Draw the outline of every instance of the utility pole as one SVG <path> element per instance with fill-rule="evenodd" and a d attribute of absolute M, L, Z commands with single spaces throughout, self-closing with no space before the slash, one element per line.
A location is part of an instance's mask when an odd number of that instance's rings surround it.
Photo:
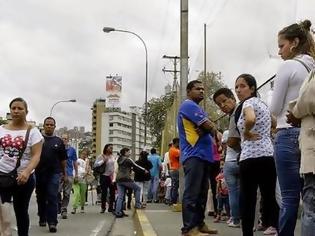
<path fill-rule="evenodd" d="M 161 58 L 165 59 L 169 59 L 173 60 L 174 69 L 172 70 L 168 70 L 164 68 L 161 70 L 165 73 L 173 73 L 174 77 L 173 78 L 172 92 L 174 93 L 173 109 L 174 123 L 174 136 L 172 137 L 177 137 L 177 115 L 178 109 L 175 109 L 178 107 L 176 107 L 178 103 L 177 90 L 178 86 L 177 77 L 177 73 L 179 72 L 181 72 L 177 70 L 177 63 L 180 58 L 181 57 L 175 56 L 169 56 L 165 55 Z"/>
<path fill-rule="evenodd" d="M 206 62 L 206 24 L 204 24 L 204 66 L 203 81 L 203 85 L 206 86 L 206 77 L 207 73 Z M 203 107 L 205 111 L 206 108 L 206 100 L 204 97 L 203 102 Z M 206 90 L 205 92 L 207 92 Z"/>
<path fill-rule="evenodd" d="M 180 102 L 183 102 L 186 98 L 186 89 L 188 82 L 188 0 L 181 0 L 180 7 Z M 179 203 L 178 210 L 181 209 L 182 199 L 183 199 L 184 183 L 184 173 L 183 168 L 182 166 L 179 170 Z"/>
<path fill-rule="evenodd" d="M 172 91 L 178 92 L 177 91 L 177 84 L 178 86 L 177 77 L 178 79 L 177 74 L 178 73 L 181 71 L 177 70 L 177 66 L 178 60 L 181 58 L 177 56 L 169 56 L 165 55 L 161 58 L 165 59 L 169 59 L 173 60 L 173 64 L 174 68 L 173 70 L 169 70 L 165 69 L 165 67 L 161 70 L 165 73 L 173 73 L 174 76 L 173 79 Z"/>

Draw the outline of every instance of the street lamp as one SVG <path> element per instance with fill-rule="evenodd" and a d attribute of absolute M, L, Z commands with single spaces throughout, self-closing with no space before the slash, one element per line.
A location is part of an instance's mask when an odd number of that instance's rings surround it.
<path fill-rule="evenodd" d="M 147 132 L 147 109 L 148 111 L 147 102 L 148 83 L 148 54 L 146 45 L 144 41 L 139 35 L 135 33 L 130 31 L 117 29 L 110 27 L 104 27 L 103 30 L 105 33 L 109 33 L 113 31 L 121 32 L 125 33 L 129 33 L 134 35 L 139 39 L 140 39 L 144 46 L 145 52 L 145 107 L 144 124 L 145 122 L 144 133 L 144 146 L 146 146 Z"/>
<path fill-rule="evenodd" d="M 51 107 L 50 114 L 50 118 L 52 115 L 52 113 L 55 106 L 60 103 L 65 102 L 76 102 L 76 99 L 71 99 L 69 100 L 63 100 L 59 101 L 52 105 L 54 106 Z"/>

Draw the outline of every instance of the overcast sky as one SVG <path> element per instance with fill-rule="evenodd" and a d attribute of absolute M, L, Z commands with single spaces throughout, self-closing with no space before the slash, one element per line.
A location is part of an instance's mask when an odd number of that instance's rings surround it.
<path fill-rule="evenodd" d="M 54 109 L 53 115 L 57 121 L 57 127 L 84 126 L 91 131 L 91 107 L 96 98 L 105 98 L 105 76 L 118 74 L 123 77 L 122 101 L 123 107 L 134 105 L 142 105 L 144 101 L 145 59 L 144 49 L 140 40 L 131 34 L 115 32 L 106 34 L 101 31 L 104 26 L 108 26 L 135 32 L 143 38 L 148 48 L 149 72 L 149 98 L 163 95 L 165 84 L 172 83 L 172 74 L 164 74 L 161 68 L 172 69 L 172 61 L 162 59 L 162 55 L 179 56 L 180 26 L 180 0 L 95 0 L 91 1 L 67 0 L 0 0 L 0 79 L 1 83 L 0 102 L 0 116 L 4 117 L 9 110 L 8 105 L 11 99 L 18 96 L 25 98 L 29 105 L 28 119 L 40 123 L 48 115 L 53 104 L 61 100 L 76 99 L 77 103 L 60 103 Z M 298 20 L 308 18 L 315 24 L 315 0 L 266 0 L 262 1 L 254 0 L 189 0 L 189 62 L 190 70 L 189 79 L 194 79 L 203 68 L 203 24 L 207 23 L 207 69 L 222 73 L 225 83 L 232 88 L 235 78 L 242 73 L 252 73 L 260 83 L 275 73 L 281 61 L 273 56 L 277 54 L 277 33 L 281 28 Z"/>

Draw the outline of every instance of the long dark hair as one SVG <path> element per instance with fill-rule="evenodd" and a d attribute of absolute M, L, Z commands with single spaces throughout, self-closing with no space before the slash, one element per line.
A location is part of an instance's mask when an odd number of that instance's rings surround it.
<path fill-rule="evenodd" d="M 145 151 L 141 151 L 140 153 L 139 160 L 142 161 L 147 161 L 148 159 L 147 160 L 148 154 L 149 153 Z"/>
<path fill-rule="evenodd" d="M 131 150 L 128 148 L 123 148 L 121 149 L 119 154 L 121 155 L 119 156 L 125 156 L 125 154 L 129 151 Z"/>
<path fill-rule="evenodd" d="M 105 145 L 103 149 L 103 154 L 105 155 L 107 151 L 107 149 L 111 146 L 112 146 L 114 145 L 109 143 Z"/>
<path fill-rule="evenodd" d="M 252 94 L 247 98 L 240 102 L 240 103 L 237 107 L 235 111 L 235 123 L 237 126 L 237 123 L 240 117 L 242 110 L 244 102 L 249 99 L 253 97 L 257 97 L 258 96 L 257 89 L 257 83 L 255 77 L 249 74 L 242 74 L 237 77 L 236 81 L 241 78 L 245 80 L 246 84 L 251 88 L 254 87 L 254 90 Z"/>

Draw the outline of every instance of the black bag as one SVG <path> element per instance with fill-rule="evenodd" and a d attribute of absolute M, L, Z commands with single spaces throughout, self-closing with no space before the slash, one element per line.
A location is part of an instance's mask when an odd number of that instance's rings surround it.
<path fill-rule="evenodd" d="M 17 174 L 17 170 L 15 169 L 9 173 L 4 173 L 0 171 L 0 188 L 9 188 L 13 187 L 17 185 L 17 181 L 16 179 L 18 175 Z"/>
<path fill-rule="evenodd" d="M 106 163 L 105 162 L 101 165 L 93 168 L 93 174 L 96 175 L 100 175 L 104 173 L 106 168 Z"/>
<path fill-rule="evenodd" d="M 5 173 L 0 171 L 0 188 L 11 188 L 17 185 L 17 181 L 16 179 L 18 175 L 17 172 L 17 170 L 20 165 L 20 161 L 23 155 L 26 148 L 29 137 L 29 134 L 32 127 L 30 125 L 27 130 L 25 138 L 24 145 L 20 153 L 19 154 L 15 168 L 10 172 L 9 173 Z"/>

